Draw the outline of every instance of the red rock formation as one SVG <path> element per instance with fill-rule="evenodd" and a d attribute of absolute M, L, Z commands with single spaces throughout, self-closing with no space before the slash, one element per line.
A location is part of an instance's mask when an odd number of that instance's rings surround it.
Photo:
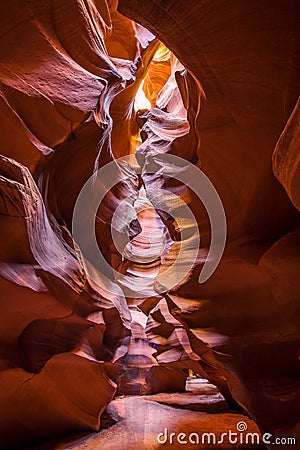
<path fill-rule="evenodd" d="M 300 165 L 299 158 L 299 144 L 300 122 L 300 115 L 299 108 L 300 100 L 298 99 L 297 103 L 278 141 L 273 154 L 273 169 L 276 176 L 285 188 L 291 200 L 298 210 L 300 209 L 299 178 L 299 170 Z"/>
<path fill-rule="evenodd" d="M 54 0 L 14 1 L 0 5 L 1 36 L 0 41 L 0 121 L 1 297 L 1 438 L 5 448 L 27 445 L 38 440 L 84 430 L 99 430 L 103 411 L 116 392 L 135 394 L 184 390 L 188 368 L 211 381 L 234 407 L 239 404 L 257 423 L 261 430 L 276 434 L 295 433 L 299 414 L 299 307 L 297 303 L 299 288 L 299 102 L 299 12 L 295 1 L 222 1 L 118 0 Z M 200 286 L 197 279 L 206 261 L 212 235 L 208 214 L 196 194 L 176 178 L 184 167 L 168 162 L 164 155 L 174 155 L 201 168 L 215 186 L 223 202 L 229 233 L 224 255 L 213 277 Z M 107 191 L 95 218 L 96 240 L 105 259 L 118 273 L 108 281 L 95 262 L 87 259 L 85 251 L 92 239 L 87 232 L 83 243 L 74 242 L 72 224 L 74 206 L 85 183 L 94 174 L 90 195 L 91 200 L 103 188 Z M 111 180 L 95 176 L 98 169 L 108 167 L 109 162 L 115 168 L 116 186 L 107 188 Z M 136 152 L 136 160 L 121 163 L 117 158 Z M 137 92 L 149 107 L 138 112 Z M 187 220 L 182 204 L 188 205 L 195 218 Z M 202 246 L 194 252 L 199 225 Z M 179 268 L 173 264 L 183 248 Z M 87 200 L 86 221 L 91 216 Z"/>
<path fill-rule="evenodd" d="M 1 256 L 1 315 L 2 319 L 1 336 L 1 410 L 3 414 L 1 421 L 1 434 L 6 446 L 13 446 L 44 438 L 85 429 L 95 429 L 99 427 L 101 413 L 114 394 L 115 386 L 111 379 L 113 373 L 106 361 L 110 361 L 118 341 L 124 334 L 125 329 L 113 304 L 94 291 L 89 285 L 71 247 L 54 232 L 49 223 L 40 195 L 28 170 L 9 159 L 1 157 Z M 88 353 L 75 356 L 86 338 Z M 89 388 L 90 382 L 100 391 L 97 398 Z M 113 313 L 115 332 L 111 333 L 110 317 Z M 98 334 L 96 344 L 92 332 Z M 18 433 L 13 432 L 18 423 Z"/>
<path fill-rule="evenodd" d="M 290 263 L 285 268 L 283 274 L 279 275 L 283 262 L 299 254 L 299 246 L 293 247 L 287 242 L 297 242 L 296 237 L 284 238 L 282 244 L 278 243 L 257 263 L 267 248 L 280 236 L 299 224 L 299 217 L 272 173 L 272 155 L 276 142 L 297 100 L 299 85 L 296 74 L 299 67 L 299 47 L 296 43 L 298 38 L 299 18 L 295 2 L 235 2 L 228 8 L 227 2 L 190 2 L 188 7 L 182 2 L 161 2 L 155 0 L 141 4 L 136 1 L 120 0 L 119 11 L 141 23 L 161 39 L 200 82 L 203 90 L 200 98 L 201 111 L 197 119 L 197 128 L 201 138 L 201 147 L 199 153 L 201 167 L 214 183 L 222 198 L 228 223 L 229 241 L 223 260 L 213 277 L 201 288 L 197 283 L 198 273 L 184 286 L 176 290 L 174 300 L 190 327 L 213 327 L 213 333 L 228 335 L 227 344 L 214 346 L 219 353 L 219 359 L 226 367 L 232 395 L 250 411 L 263 429 L 281 429 L 295 425 L 298 419 L 299 387 L 296 378 L 299 373 L 296 349 L 299 336 L 295 319 L 299 314 L 292 292 L 298 292 L 299 288 Z M 282 182 L 296 205 L 299 180 L 297 169 L 297 112 L 294 112 L 278 144 L 273 157 L 275 174 Z M 189 88 L 190 105 L 199 103 L 195 90 Z M 285 305 L 278 303 L 278 295 L 286 298 Z M 283 257 L 275 257 L 276 247 Z M 287 409 L 287 404 L 293 404 L 292 411 Z M 288 289 L 284 280 L 290 280 Z M 277 262 L 272 264 L 272 254 Z"/>

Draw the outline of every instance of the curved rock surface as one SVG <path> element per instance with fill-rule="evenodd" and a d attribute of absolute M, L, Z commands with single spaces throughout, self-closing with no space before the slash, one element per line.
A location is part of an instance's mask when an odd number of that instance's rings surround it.
<path fill-rule="evenodd" d="M 300 113 L 299 111 L 300 99 L 298 99 L 297 103 L 278 141 L 273 154 L 273 169 L 276 176 L 285 188 L 291 200 L 298 210 L 300 209 L 299 176 L 300 167 L 299 150 L 300 128 Z"/>
<path fill-rule="evenodd" d="M 300 400 L 299 377 L 299 169 L 299 9 L 296 1 L 225 1 L 118 0 L 14 0 L 0 4 L 0 135 L 1 373 L 1 435 L 4 448 L 16 448 L 64 434 L 100 430 L 103 412 L 116 393 L 135 395 L 184 390 L 189 373 L 195 373 L 216 385 L 231 407 L 243 410 L 256 422 L 261 431 L 283 436 L 296 434 Z M 208 259 L 212 233 L 209 214 L 191 188 L 175 178 L 187 165 L 196 165 L 207 175 L 219 193 L 226 215 L 228 231 L 226 249 L 217 270 L 207 282 L 198 284 L 199 275 Z M 83 231 L 91 215 L 90 204 L 104 188 L 106 194 L 94 217 L 96 242 L 111 270 L 109 276 L 85 254 L 92 241 L 88 232 L 81 243 L 74 241 L 74 207 L 84 184 L 92 179 L 82 227 Z M 115 185 L 110 189 L 110 172 L 97 176 L 106 166 L 114 168 Z M 168 155 L 183 158 L 183 166 L 168 162 Z M 194 251 L 200 229 L 201 246 Z M 193 430 L 200 416 L 193 413 Z M 183 205 L 194 214 L 187 219 Z M 117 158 L 132 155 L 126 162 Z"/>

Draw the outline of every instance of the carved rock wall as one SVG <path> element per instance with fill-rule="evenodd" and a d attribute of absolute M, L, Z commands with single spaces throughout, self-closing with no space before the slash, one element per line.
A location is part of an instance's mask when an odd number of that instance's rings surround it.
<path fill-rule="evenodd" d="M 296 104 L 299 93 L 299 12 L 296 0 L 230 1 L 128 0 L 59 0 L 14 0 L 0 4 L 0 106 L 1 314 L 1 434 L 5 448 L 29 444 L 34 441 L 84 430 L 99 430 L 102 414 L 116 392 L 145 393 L 184 389 L 188 368 L 210 379 L 233 406 L 241 405 L 265 432 L 291 434 L 299 418 L 299 212 L 299 112 Z M 85 264 L 72 237 L 72 215 L 77 196 L 88 178 L 108 163 L 114 163 L 119 182 L 107 194 L 99 208 L 95 227 L 98 244 L 106 260 L 127 277 L 127 284 L 114 280 L 115 291 L 95 280 L 94 274 L 103 282 L 101 273 Z M 159 163 L 161 154 L 177 155 L 200 167 L 213 182 L 223 202 L 228 226 L 227 247 L 218 269 L 206 283 L 199 286 L 198 277 L 204 263 L 211 237 L 210 222 L 203 206 L 190 190 L 175 182 L 170 175 L 177 168 Z M 160 203 L 150 196 L 152 187 L 161 192 L 167 187 L 189 205 L 200 226 L 202 248 L 190 274 L 167 294 L 157 293 L 160 277 L 172 265 L 185 239 L 176 232 L 176 221 L 160 211 Z M 159 230 L 168 243 L 165 253 L 150 261 L 129 262 L 130 255 L 147 255 L 151 232 Z M 132 249 L 120 254 L 114 243 L 111 230 L 115 227 L 119 237 L 130 236 Z M 133 105 L 143 79 L 143 91 L 152 107 L 136 113 Z M 136 152 L 138 172 L 115 161 L 118 157 Z M 121 203 L 126 206 L 118 224 L 113 223 L 114 212 Z M 144 168 L 156 161 L 158 171 L 150 176 Z M 153 202 L 144 213 L 139 209 L 139 202 Z M 176 213 L 176 206 L 168 195 L 165 200 Z M 149 199 L 140 200 L 142 184 Z M 154 254 L 160 246 L 157 236 L 153 243 Z M 190 254 L 186 251 L 183 265 L 189 262 Z"/>

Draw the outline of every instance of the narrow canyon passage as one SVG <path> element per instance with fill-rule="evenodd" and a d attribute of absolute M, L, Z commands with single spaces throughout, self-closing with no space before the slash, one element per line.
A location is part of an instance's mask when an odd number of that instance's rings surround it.
<path fill-rule="evenodd" d="M 236 449 L 297 448 L 299 444 L 300 390 L 299 341 L 300 191 L 299 122 L 300 14 L 296 0 L 231 0 L 146 0 L 5 0 L 0 5 L 0 282 L 0 419 L 1 449 L 150 449 L 163 448 Z"/>
<path fill-rule="evenodd" d="M 159 216 L 146 196 L 145 189 L 142 187 L 139 191 L 138 197 L 134 205 L 139 223 L 141 227 L 141 232 L 128 243 L 123 254 L 124 259 L 129 260 L 129 265 L 124 275 L 128 275 L 127 282 L 132 284 L 127 287 L 124 281 L 120 280 L 120 284 L 127 299 L 127 303 L 131 306 L 130 298 L 133 297 L 132 301 L 133 305 L 140 303 L 150 297 L 158 295 L 154 288 L 154 281 L 160 269 L 163 256 L 167 254 L 168 249 L 172 244 L 167 229 L 164 225 Z M 136 293 L 140 294 L 137 302 L 134 300 Z"/>

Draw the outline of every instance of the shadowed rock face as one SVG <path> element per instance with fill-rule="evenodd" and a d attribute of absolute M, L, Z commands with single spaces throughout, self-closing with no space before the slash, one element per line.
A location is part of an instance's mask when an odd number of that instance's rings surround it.
<path fill-rule="evenodd" d="M 188 9 L 184 2 L 151 1 L 143 3 L 121 0 L 118 9 L 127 16 L 143 24 L 166 44 L 201 84 L 200 98 L 191 86 L 189 90 L 189 109 L 200 102 L 201 108 L 196 120 L 201 146 L 198 152 L 201 167 L 214 183 L 222 199 L 228 222 L 228 243 L 221 263 L 212 278 L 200 287 L 197 282 L 197 268 L 187 284 L 174 289 L 174 301 L 178 305 L 177 315 L 185 320 L 190 328 L 210 327 L 212 332 L 226 336 L 225 343 L 214 345 L 218 359 L 226 366 L 231 391 L 236 399 L 243 404 L 264 429 L 293 427 L 299 415 L 299 365 L 297 357 L 299 341 L 299 304 L 295 298 L 297 278 L 293 273 L 299 251 L 296 231 L 283 237 L 268 250 L 276 239 L 299 224 L 299 216 L 272 172 L 272 156 L 279 134 L 285 128 L 273 156 L 273 166 L 276 177 L 281 181 L 293 203 L 297 208 L 299 179 L 297 160 L 299 152 L 297 105 L 292 114 L 299 92 L 299 82 L 296 74 L 299 68 L 299 14 L 295 2 L 257 2 L 251 3 L 233 2 L 229 8 L 227 2 L 189 2 Z M 151 145 L 153 138 L 143 143 L 146 156 L 156 151 Z M 163 148 L 168 152 L 175 152 L 171 146 Z M 154 175 L 148 184 L 159 178 Z M 293 405 L 293 411 L 286 405 Z M 198 221 L 203 226 L 203 218 Z"/>
<path fill-rule="evenodd" d="M 299 186 L 299 9 L 296 1 L 205 1 L 125 0 L 27 1 L 15 0 L 0 4 L 1 35 L 0 40 L 0 255 L 1 361 L 0 386 L 1 436 L 5 448 L 23 446 L 39 440 L 85 430 L 96 431 L 101 428 L 101 415 L 115 394 L 151 394 L 167 391 L 184 391 L 189 369 L 216 385 L 231 407 L 239 406 L 256 421 L 262 432 L 295 436 L 300 411 L 299 362 L 299 211 L 300 207 Z M 202 169 L 216 187 L 224 206 L 228 229 L 227 244 L 221 262 L 212 277 L 201 286 L 198 282 L 212 237 L 208 214 L 196 194 L 175 178 L 182 168 L 168 162 L 164 155 L 180 157 Z M 96 240 L 105 259 L 117 273 L 108 281 L 73 239 L 72 219 L 75 203 L 84 184 L 94 174 L 90 199 L 102 188 L 107 192 L 94 218 Z M 192 252 L 187 242 L 193 241 L 195 224 L 199 226 L 202 244 L 187 276 L 180 278 L 180 271 L 190 264 Z M 183 252 L 178 279 L 166 293 L 162 288 L 183 247 Z M 97 178 L 97 170 L 111 163 L 116 175 L 116 185 L 109 189 L 110 177 Z M 194 214 L 195 222 L 186 221 L 177 202 L 184 202 Z M 135 153 L 136 157 L 122 164 L 117 158 Z M 90 237 L 87 232 L 83 245 L 89 247 Z M 86 221 L 91 213 L 86 204 Z M 168 214 L 161 206 L 168 205 Z"/>

